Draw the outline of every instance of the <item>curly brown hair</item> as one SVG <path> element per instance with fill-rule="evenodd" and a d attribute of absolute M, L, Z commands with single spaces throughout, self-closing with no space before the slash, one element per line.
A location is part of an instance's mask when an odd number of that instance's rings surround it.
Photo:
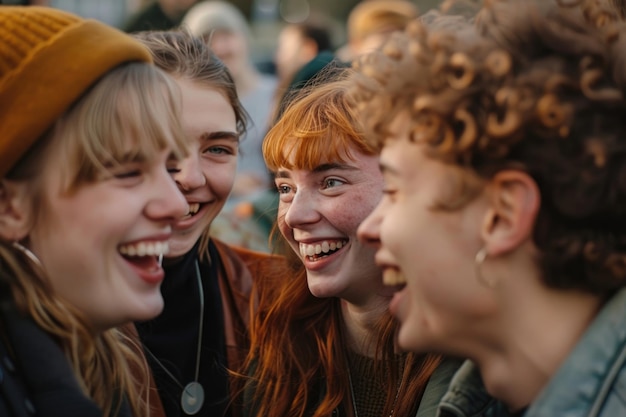
<path fill-rule="evenodd" d="M 400 112 L 409 112 L 411 117 L 411 141 L 427 145 L 429 156 L 459 166 L 485 179 L 504 169 L 524 170 L 537 183 L 541 196 L 541 206 L 534 227 L 533 239 L 540 253 L 538 260 L 545 284 L 553 288 L 581 290 L 599 294 L 611 293 L 626 284 L 626 229 L 623 222 L 626 212 L 626 30 L 623 20 L 623 2 L 610 0 L 539 1 L 517 0 L 505 1 L 491 0 L 486 3 L 472 24 L 455 19 L 452 26 L 445 17 L 428 25 L 416 22 L 387 42 L 379 52 L 368 55 L 354 65 L 357 73 L 352 91 L 372 142 L 379 147 L 383 147 L 390 123 Z M 455 201 L 449 201 L 446 209 L 457 209 L 477 194 L 466 186 Z"/>

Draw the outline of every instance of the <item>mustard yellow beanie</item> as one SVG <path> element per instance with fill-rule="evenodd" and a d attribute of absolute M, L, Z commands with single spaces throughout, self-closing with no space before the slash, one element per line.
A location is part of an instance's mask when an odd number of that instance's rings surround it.
<path fill-rule="evenodd" d="M 4 177 L 7 173 L 29 149 L 80 96 L 102 76 L 115 67 L 125 62 L 136 61 L 151 62 L 150 54 L 145 47 L 121 31 L 94 20 L 86 20 L 72 14 L 48 7 L 22 6 L 0 6 L 0 178 Z"/>

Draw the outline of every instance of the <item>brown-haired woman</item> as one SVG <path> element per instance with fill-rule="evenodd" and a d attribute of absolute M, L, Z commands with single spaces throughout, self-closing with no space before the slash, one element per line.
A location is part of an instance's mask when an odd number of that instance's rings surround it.
<path fill-rule="evenodd" d="M 188 212 L 175 222 L 169 244 L 170 251 L 163 259 L 165 277 L 161 290 L 166 305 L 161 315 L 150 321 L 138 322 L 136 327 L 148 359 L 159 395 L 153 398 L 153 416 L 173 417 L 187 415 L 210 417 L 238 415 L 238 406 L 231 403 L 231 392 L 238 390 L 230 385 L 228 369 L 237 370 L 248 352 L 249 339 L 248 328 L 251 312 L 250 296 L 253 284 L 283 266 L 284 258 L 228 245 L 211 236 L 211 227 L 215 218 L 222 210 L 235 181 L 240 137 L 245 132 L 246 114 L 239 101 L 234 81 L 227 68 L 201 39 L 182 31 L 144 32 L 135 35 L 151 52 L 156 66 L 171 75 L 181 91 L 182 107 L 181 123 L 186 135 L 189 154 L 174 169 L 173 177 L 188 203 Z"/>

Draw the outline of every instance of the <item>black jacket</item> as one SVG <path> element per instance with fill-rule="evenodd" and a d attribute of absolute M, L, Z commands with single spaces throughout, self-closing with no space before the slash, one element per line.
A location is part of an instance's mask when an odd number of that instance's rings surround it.
<path fill-rule="evenodd" d="M 15 417 L 29 416 L 60 417 L 101 417 L 102 413 L 96 404 L 84 395 L 77 383 L 69 363 L 61 349 L 49 335 L 43 331 L 30 319 L 18 313 L 12 301 L 7 300 L 5 293 L 4 299 L 0 303 L 0 416 Z"/>

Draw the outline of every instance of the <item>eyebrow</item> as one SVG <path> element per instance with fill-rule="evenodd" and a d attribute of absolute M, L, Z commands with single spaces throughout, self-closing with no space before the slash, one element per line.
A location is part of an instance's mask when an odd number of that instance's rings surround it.
<path fill-rule="evenodd" d="M 332 170 L 357 171 L 361 169 L 347 164 L 337 163 L 324 163 L 326 164 L 321 164 L 313 168 L 311 172 L 315 173 L 319 173 L 324 172 Z M 290 174 L 285 170 L 278 170 L 275 175 L 275 178 L 291 178 Z"/>
<path fill-rule="evenodd" d="M 231 140 L 235 142 L 239 142 L 239 134 L 235 132 L 229 131 L 217 131 L 213 132 L 205 132 L 200 135 L 201 140 L 211 140 L 224 139 Z"/>

